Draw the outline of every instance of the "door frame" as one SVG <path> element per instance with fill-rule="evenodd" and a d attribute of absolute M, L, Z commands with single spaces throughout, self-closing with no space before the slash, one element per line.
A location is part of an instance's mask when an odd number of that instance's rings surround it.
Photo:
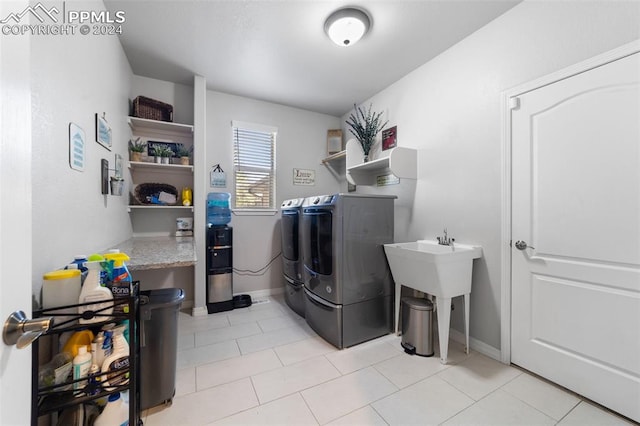
<path fill-rule="evenodd" d="M 512 270 L 511 266 L 512 258 L 512 249 L 511 245 L 512 237 L 512 168 L 511 111 L 518 107 L 517 97 L 529 92 L 601 66 L 634 54 L 640 52 L 640 40 L 637 40 L 537 79 L 507 90 L 503 92 L 501 102 L 502 132 L 502 144 L 501 157 L 502 169 L 501 178 L 502 182 L 501 235 L 501 337 L 500 360 L 506 364 L 511 364 L 511 307 Z"/>

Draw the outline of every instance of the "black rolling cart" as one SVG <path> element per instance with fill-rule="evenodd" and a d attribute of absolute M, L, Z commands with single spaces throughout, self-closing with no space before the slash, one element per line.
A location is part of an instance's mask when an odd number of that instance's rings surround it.
<path fill-rule="evenodd" d="M 57 337 L 65 332 L 99 328 L 106 324 L 129 320 L 129 345 L 130 349 L 129 366 L 125 367 L 110 375 L 110 377 L 128 376 L 129 380 L 126 384 L 110 386 L 106 392 L 86 379 L 75 380 L 68 380 L 63 383 L 43 387 L 39 387 L 39 359 L 40 345 L 37 338 L 32 345 L 32 386 L 31 409 L 31 426 L 37 426 L 39 417 L 83 404 L 91 402 L 118 392 L 129 391 L 129 425 L 143 425 L 140 417 L 139 362 L 139 349 L 140 335 L 138 302 L 139 282 L 135 281 L 133 285 L 133 291 L 131 296 L 113 299 L 103 310 L 93 311 L 87 311 L 82 314 L 69 314 L 68 309 L 80 306 L 96 304 L 96 302 L 38 310 L 33 312 L 33 318 L 48 317 L 54 317 L 54 323 L 42 337 L 47 336 Z M 97 317 L 105 320 L 90 324 L 79 324 L 77 318 L 91 319 Z M 123 313 L 114 313 L 106 315 L 102 312 L 111 308 L 122 307 Z M 78 382 L 86 382 L 81 388 L 74 390 L 67 390 Z M 67 318 L 71 316 L 73 318 L 56 323 L 56 318 L 62 317 Z M 51 339 L 57 343 L 57 339 Z"/>

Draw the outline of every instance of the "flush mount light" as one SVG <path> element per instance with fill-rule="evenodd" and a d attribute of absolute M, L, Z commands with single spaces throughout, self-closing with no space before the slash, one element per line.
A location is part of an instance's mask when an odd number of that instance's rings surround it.
<path fill-rule="evenodd" d="M 324 28 L 326 33 L 333 42 L 340 46 L 350 46 L 354 44 L 364 36 L 370 27 L 370 20 L 368 16 L 363 10 L 350 7 L 337 10 L 330 15 L 325 22 Z"/>

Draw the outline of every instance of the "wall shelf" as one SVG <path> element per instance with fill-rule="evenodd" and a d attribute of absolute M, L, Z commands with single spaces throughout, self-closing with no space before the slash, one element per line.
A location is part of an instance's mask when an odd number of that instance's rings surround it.
<path fill-rule="evenodd" d="M 190 136 L 193 134 L 193 126 L 191 125 L 177 123 L 152 120 L 135 117 L 128 117 L 128 123 L 133 132 L 158 132 L 180 134 Z"/>
<path fill-rule="evenodd" d="M 352 139 L 347 142 L 347 152 L 346 156 L 347 176 L 355 185 L 375 185 L 378 176 L 392 174 L 399 178 L 410 179 L 417 179 L 417 151 L 411 148 L 397 147 L 380 153 L 385 156 L 366 162 L 359 162 L 365 156 L 358 142 Z"/>
<path fill-rule="evenodd" d="M 129 169 L 142 169 L 159 171 L 163 172 L 171 172 L 169 171 L 178 172 L 193 173 L 194 166 L 192 165 L 166 164 L 162 164 L 150 162 L 139 162 L 129 161 Z"/>
<path fill-rule="evenodd" d="M 128 205 L 128 212 L 131 212 L 133 210 L 157 210 L 180 209 L 184 209 L 193 212 L 193 206 L 186 206 L 178 205 L 174 206 L 160 205 Z"/>
<path fill-rule="evenodd" d="M 346 150 L 344 150 L 337 153 L 331 155 L 321 160 L 321 163 L 325 165 L 329 164 L 330 165 L 336 163 L 343 162 L 346 158 Z"/>

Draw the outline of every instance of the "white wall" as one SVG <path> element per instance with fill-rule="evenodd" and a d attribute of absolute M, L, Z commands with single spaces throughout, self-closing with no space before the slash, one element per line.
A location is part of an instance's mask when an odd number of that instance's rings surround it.
<path fill-rule="evenodd" d="M 127 123 L 129 89 L 132 73 L 117 36 L 78 35 L 34 36 L 31 43 L 32 95 L 32 124 L 33 146 L 32 159 L 33 181 L 33 292 L 39 298 L 42 274 L 65 265 L 77 254 L 88 254 L 101 251 L 129 238 L 131 231 L 130 221 L 126 211 L 127 197 L 103 196 L 100 190 L 100 159 L 108 159 L 110 168 L 114 168 L 114 154 L 119 153 L 126 161 L 128 157 L 127 144 L 130 135 Z M 69 165 L 69 122 L 75 123 L 84 129 L 86 136 L 86 156 L 84 173 L 72 170 Z M 95 113 L 104 113 L 112 129 L 113 147 L 110 152 L 95 141 Z M 74 3 L 74 9 L 97 10 L 102 7 L 102 2 Z M 16 194 L 17 203 L 21 194 Z"/>
<path fill-rule="evenodd" d="M 327 156 L 326 138 L 328 129 L 340 128 L 340 118 L 212 91 L 207 91 L 207 171 L 218 162 L 227 173 L 227 187 L 224 191 L 233 193 L 233 150 L 231 121 L 236 120 L 278 127 L 276 146 L 276 196 L 277 206 L 286 199 L 339 192 L 339 182 L 320 161 Z M 233 215 L 231 225 L 234 229 L 234 268 L 256 270 L 264 266 L 281 251 L 281 243 L 279 222 L 280 214 L 263 216 L 245 216 Z M 283 287 L 281 259 L 277 259 L 265 275 L 257 277 L 234 275 L 234 293 L 239 293 Z M 294 186 L 292 182 L 293 168 L 315 169 L 316 186 Z M 206 205 L 206 194 L 198 205 Z"/>
<path fill-rule="evenodd" d="M 501 190 L 501 93 L 505 90 L 640 38 L 640 2 L 525 1 L 440 55 L 365 102 L 366 107 L 371 101 L 375 111 L 386 110 L 391 125 L 398 125 L 398 145 L 419 149 L 416 197 L 412 214 L 408 215 L 407 239 L 435 238 L 446 225 L 450 235 L 460 242 L 483 245 L 485 258 L 475 264 L 471 303 L 471 337 L 495 348 L 500 348 Z M 463 330 L 462 310 L 460 304 L 452 314 L 453 327 Z"/>
<path fill-rule="evenodd" d="M 175 123 L 188 124 L 193 124 L 194 106 L 193 101 L 194 97 L 193 92 L 193 87 L 181 84 L 156 79 L 135 75 L 134 74 L 131 85 L 131 91 L 130 95 L 132 100 L 138 96 L 143 96 L 164 102 L 173 106 L 174 115 L 173 120 Z"/>

